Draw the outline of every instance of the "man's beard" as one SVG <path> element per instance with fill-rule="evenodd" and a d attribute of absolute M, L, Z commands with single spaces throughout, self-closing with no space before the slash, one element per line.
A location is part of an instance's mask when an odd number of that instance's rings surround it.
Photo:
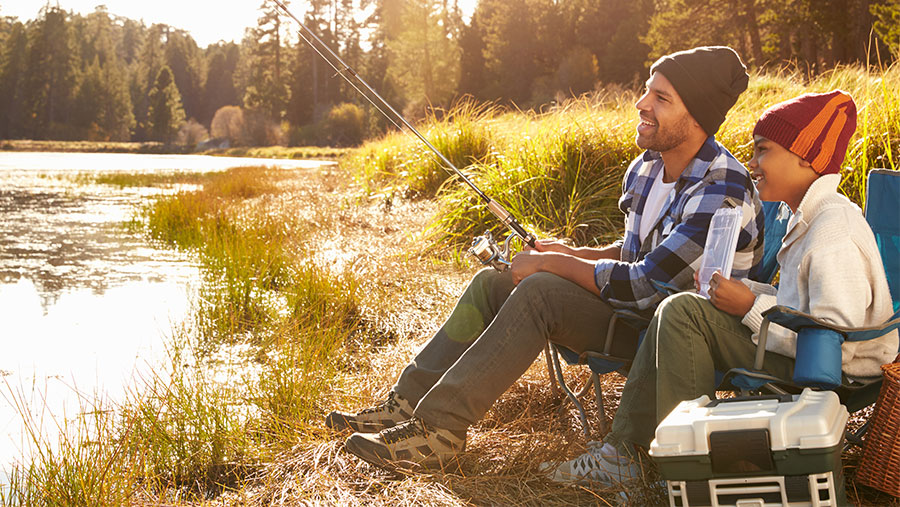
<path fill-rule="evenodd" d="M 687 140 L 688 136 L 688 132 L 691 125 L 691 118 L 688 113 L 684 113 L 684 115 L 673 124 L 664 128 L 658 124 L 656 128 L 656 132 L 648 138 L 642 140 L 640 135 L 636 135 L 636 143 L 642 149 L 660 152 L 665 152 L 675 148 Z"/>

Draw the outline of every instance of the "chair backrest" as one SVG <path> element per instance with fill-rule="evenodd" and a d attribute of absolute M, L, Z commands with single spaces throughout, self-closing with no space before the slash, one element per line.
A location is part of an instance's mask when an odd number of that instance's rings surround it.
<path fill-rule="evenodd" d="M 884 169 L 873 169 L 868 173 L 866 195 L 865 216 L 875 236 L 877 244 L 884 266 L 893 302 L 894 312 L 900 311 L 900 171 Z"/>
<path fill-rule="evenodd" d="M 762 261 L 751 270 L 749 276 L 751 280 L 770 284 L 779 268 L 776 256 L 781 247 L 791 214 L 788 207 L 780 202 L 762 202 L 765 222 L 764 229 L 764 251 Z"/>

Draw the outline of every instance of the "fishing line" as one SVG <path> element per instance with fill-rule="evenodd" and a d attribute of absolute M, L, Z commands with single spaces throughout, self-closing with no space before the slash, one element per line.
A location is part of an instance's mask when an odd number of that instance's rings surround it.
<path fill-rule="evenodd" d="M 280 10 L 296 22 L 301 29 L 297 34 L 307 44 L 339 75 L 359 93 L 400 131 L 405 131 L 407 135 L 411 133 L 445 164 L 444 170 L 455 174 L 473 190 L 485 203 L 488 209 L 494 215 L 517 236 L 530 246 L 534 247 L 535 236 L 525 230 L 513 216 L 501 205 L 490 198 L 483 192 L 434 146 L 408 121 L 335 52 L 289 10 L 282 0 L 272 0 Z M 509 266 L 509 243 L 512 236 L 508 237 L 502 250 L 487 231 L 485 235 L 474 239 L 471 252 L 485 264 L 491 264 L 500 271 Z M 351 77 L 376 98 L 380 105 L 368 94 L 363 91 Z M 386 110 L 390 111 L 394 116 L 389 115 Z"/>

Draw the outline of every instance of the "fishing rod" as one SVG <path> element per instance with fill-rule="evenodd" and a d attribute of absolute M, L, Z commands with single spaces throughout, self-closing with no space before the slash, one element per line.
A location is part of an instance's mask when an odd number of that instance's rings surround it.
<path fill-rule="evenodd" d="M 489 231 L 473 240 L 472 246 L 469 251 L 485 265 L 491 265 L 500 271 L 506 270 L 510 264 L 510 240 L 514 237 L 518 237 L 531 247 L 535 247 L 535 236 L 525 230 L 517 220 L 501 205 L 489 197 L 482 191 L 435 147 L 408 121 L 398 112 L 372 87 L 334 51 L 326 44 L 308 27 L 293 14 L 281 0 L 272 0 L 288 17 L 295 21 L 301 29 L 298 34 L 330 67 L 358 92 L 399 130 L 404 130 L 397 120 L 443 162 L 445 171 L 449 168 L 472 189 L 485 204 L 490 212 L 512 231 L 501 248 L 496 242 Z M 379 103 L 363 91 L 351 77 L 366 89 Z M 389 115 L 385 109 L 391 112 L 394 116 Z"/>

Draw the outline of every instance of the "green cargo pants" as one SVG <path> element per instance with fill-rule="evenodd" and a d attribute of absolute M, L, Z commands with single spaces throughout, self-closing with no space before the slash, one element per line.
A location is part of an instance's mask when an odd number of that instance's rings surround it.
<path fill-rule="evenodd" d="M 656 425 L 681 401 L 694 399 L 704 394 L 715 398 L 715 370 L 725 372 L 734 367 L 753 368 L 757 345 L 751 340 L 752 331 L 742 324 L 740 319 L 717 309 L 704 297 L 691 293 L 682 293 L 665 299 L 657 309 L 632 365 L 611 430 L 604 441 L 618 448 L 620 452 L 632 453 L 634 444 L 647 449 L 654 437 Z M 788 379 L 792 378 L 794 359 L 773 353 L 766 353 L 763 368 L 767 373 Z"/>

